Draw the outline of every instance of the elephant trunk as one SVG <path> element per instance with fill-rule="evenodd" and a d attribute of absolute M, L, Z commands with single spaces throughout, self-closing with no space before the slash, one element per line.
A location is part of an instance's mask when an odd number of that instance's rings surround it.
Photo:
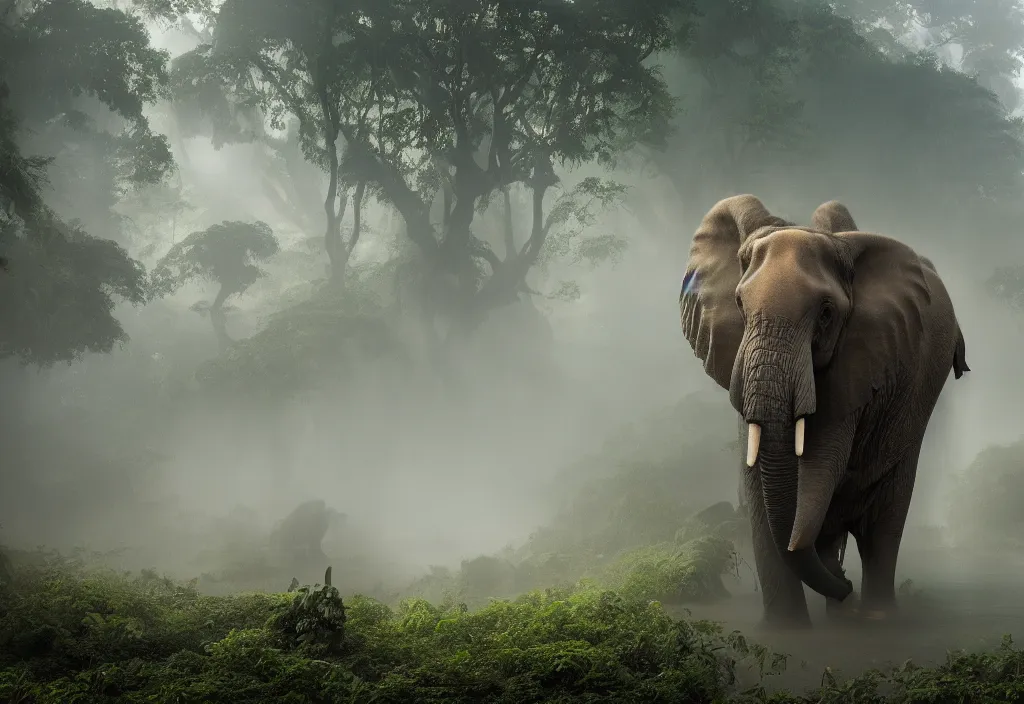
<path fill-rule="evenodd" d="M 803 455 L 803 418 L 815 411 L 815 393 L 810 337 L 784 320 L 757 318 L 749 321 L 734 371 L 730 393 L 733 403 L 750 425 L 746 463 L 760 475 L 767 521 L 774 542 L 784 562 L 807 586 L 824 596 L 842 601 L 852 592 L 852 585 L 826 568 L 817 553 L 814 543 L 831 499 L 831 490 L 826 496 L 812 488 L 828 488 L 801 476 L 801 461 L 798 451 Z"/>

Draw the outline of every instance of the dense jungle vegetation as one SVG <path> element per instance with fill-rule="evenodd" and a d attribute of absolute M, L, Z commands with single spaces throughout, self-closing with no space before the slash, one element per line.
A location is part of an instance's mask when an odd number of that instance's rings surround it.
<path fill-rule="evenodd" d="M 319 393 L 360 405 L 360 384 L 412 390 L 427 376 L 449 392 L 492 381 L 475 363 L 483 359 L 535 384 L 555 384 L 546 341 L 561 309 L 586 300 L 593 275 L 649 242 L 682 253 L 702 212 L 724 194 L 755 192 L 798 214 L 834 197 L 873 204 L 873 219 L 905 226 L 911 237 L 962 252 L 989 252 L 985 277 L 993 301 L 1014 311 L 1024 296 L 1024 251 L 1004 238 L 1024 217 L 1024 136 L 1014 80 L 1024 61 L 1024 7 L 1013 1 L 962 4 L 928 0 L 226 0 L 0 0 L 0 361 L 41 374 L 69 365 L 59 384 L 64 458 L 84 456 L 72 430 L 87 412 L 125 437 L 150 437 L 149 427 L 198 409 L 224 422 Z M 760 678 L 785 667 L 785 658 L 680 610 L 688 605 L 729 598 L 730 575 L 746 569 L 744 513 L 692 491 L 701 482 L 734 496 L 734 417 L 699 393 L 633 424 L 557 474 L 549 486 L 554 518 L 517 545 L 409 580 L 385 579 L 369 549 L 325 555 L 331 500 L 311 508 L 310 529 L 217 543 L 223 554 L 191 582 L 111 567 L 109 556 L 9 549 L 0 560 L 0 700 L 14 702 L 887 702 L 1018 701 L 1024 694 L 1024 656 L 1009 639 L 992 653 L 954 654 L 939 668 L 902 667 L 845 680 L 829 672 L 813 693 L 768 692 Z M 986 449 L 966 472 L 951 520 L 962 540 L 1018 544 L 1021 445 Z M 123 501 L 150 480 L 160 459 L 131 453 L 83 468 L 59 514 L 71 523 L 75 495 L 86 487 Z M 199 171 L 201 147 L 247 149 L 239 202 L 263 204 L 258 215 L 182 175 Z M 202 320 L 209 346 L 180 341 L 184 318 Z M 423 420 L 411 413 L 393 418 L 396 438 Z M 29 411 L 4 414 L 14 437 Z M 484 343 L 494 326 L 519 332 Z M 145 394 L 129 398 L 125 378 Z M 117 358 L 121 377 L 101 365 Z"/>

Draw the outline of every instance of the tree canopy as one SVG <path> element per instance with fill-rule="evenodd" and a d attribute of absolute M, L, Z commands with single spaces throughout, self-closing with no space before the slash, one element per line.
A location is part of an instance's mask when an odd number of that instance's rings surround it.
<path fill-rule="evenodd" d="M 258 265 L 278 253 L 281 248 L 269 225 L 262 222 L 225 221 L 204 230 L 194 232 L 172 246 L 160 260 L 152 272 L 152 288 L 155 295 L 170 295 L 189 282 L 200 280 L 218 283 L 219 289 L 213 301 L 200 301 L 192 306 L 193 310 L 209 315 L 219 342 L 225 348 L 230 341 L 224 324 L 225 304 L 230 297 L 240 295 L 267 273 Z"/>
<path fill-rule="evenodd" d="M 144 269 L 111 239 L 115 231 L 86 232 L 79 219 L 66 222 L 56 210 L 74 210 L 59 198 L 76 166 L 90 171 L 80 179 L 103 187 L 105 176 L 111 206 L 120 190 L 132 183 L 153 183 L 163 178 L 172 164 L 165 137 L 152 133 L 143 114 L 144 106 L 156 100 L 166 82 L 166 55 L 150 47 L 148 34 L 142 23 L 118 11 L 98 8 L 81 0 L 44 0 L 0 7 L 0 167 L 0 253 L 7 261 L 7 271 L 0 279 L 0 356 L 41 364 L 74 360 L 87 351 L 106 352 L 127 338 L 113 311 L 117 298 L 141 305 L 146 299 Z"/>
<path fill-rule="evenodd" d="M 861 5 L 843 4 L 837 9 L 857 15 L 850 19 L 812 0 L 780 0 L 752 4 L 744 2 L 701 3 L 706 8 L 692 21 L 681 22 L 677 58 L 667 64 L 666 74 L 682 101 L 671 146 L 650 155 L 660 171 L 672 178 L 684 208 L 694 217 L 724 193 L 751 192 L 804 209 L 833 198 L 872 205 L 879 219 L 912 219 L 914 226 L 950 236 L 959 225 L 982 217 L 1006 224 L 1019 218 L 1019 195 L 1024 189 L 1024 152 L 1021 148 L 1021 124 L 990 90 L 969 75 L 943 64 L 934 53 L 898 44 L 898 52 L 865 26 L 884 19 Z M 885 35 L 891 39 L 900 33 L 898 26 Z"/>
<path fill-rule="evenodd" d="M 238 139 L 247 137 L 240 115 L 264 114 L 279 123 L 286 114 L 298 120 L 303 152 L 328 173 L 326 249 L 336 268 L 345 264 L 360 230 L 341 243 L 339 192 L 354 184 L 357 208 L 365 188 L 400 212 L 408 235 L 431 265 L 450 289 L 446 295 L 423 292 L 436 308 L 442 298 L 456 307 L 445 312 L 471 327 L 491 308 L 514 299 L 524 288 L 526 275 L 539 258 L 546 238 L 545 197 L 558 183 L 555 166 L 591 162 L 612 163 L 618 153 L 638 142 L 661 143 L 673 108 L 667 88 L 651 58 L 670 44 L 672 1 L 651 2 L 627 10 L 618 3 L 412 1 L 386 4 L 268 5 L 258 0 L 227 0 L 217 15 L 217 40 L 178 60 L 176 78 L 180 97 L 188 98 L 214 120 L 215 133 Z M 523 237 L 511 223 L 503 238 L 503 256 L 472 228 L 474 218 L 497 195 L 513 185 L 529 190 L 533 200 Z"/>
<path fill-rule="evenodd" d="M 922 226 L 966 221 L 974 212 L 1013 223 L 1024 187 L 1020 124 L 1007 113 L 1014 100 L 995 84 L 1020 66 L 1023 22 L 1013 1 L 955 8 L 930 0 L 893 3 L 803 0 L 652 0 L 643 3 L 486 0 L 403 0 L 391 3 L 242 0 L 135 0 L 118 9 L 76 0 L 37 0 L 4 10 L 0 56 L 4 85 L 1 127 L 5 232 L 19 231 L 45 260 L 43 228 L 59 241 L 86 242 L 89 235 L 124 243 L 131 197 L 177 214 L 188 208 L 186 187 L 165 183 L 173 167 L 168 138 L 154 131 L 144 110 L 170 97 L 180 137 L 203 134 L 215 145 L 260 144 L 263 193 L 285 223 L 320 238 L 336 284 L 349 279 L 357 246 L 378 247 L 378 235 L 364 220 L 372 204 L 396 211 L 422 277 L 403 265 L 388 269 L 408 289 L 433 333 L 470 332 L 495 308 L 537 293 L 570 301 L 579 295 L 574 280 L 536 284 L 559 258 L 568 265 L 618 257 L 630 242 L 622 233 L 595 235 L 597 212 L 628 203 L 642 220 L 658 209 L 643 206 L 644 190 L 619 183 L 640 154 L 677 188 L 679 207 L 691 218 L 726 191 L 784 192 L 794 208 L 837 196 L 921 214 Z M 76 286 L 96 281 L 105 294 L 141 303 L 141 267 L 111 248 L 106 270 L 75 278 Z M 152 47 L 145 21 L 173 22 L 198 44 L 177 58 Z M 108 332 L 51 358 L 68 358 L 124 339 L 115 322 L 89 328 Z M 13 285 L 19 253 L 9 233 L 3 243 Z M 563 188 L 566 171 L 581 166 L 602 168 Z M 56 303 L 40 299 L 33 312 L 18 313 L 21 328 Z M 915 28 L 924 28 L 923 50 L 906 39 Z M 223 287 L 224 299 L 241 291 Z M 154 240 L 146 251 L 166 248 Z"/>

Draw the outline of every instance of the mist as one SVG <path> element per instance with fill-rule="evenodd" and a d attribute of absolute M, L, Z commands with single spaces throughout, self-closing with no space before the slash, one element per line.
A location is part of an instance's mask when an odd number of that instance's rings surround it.
<path fill-rule="evenodd" d="M 151 273 L 184 238 L 225 221 L 264 222 L 272 229 L 280 250 L 259 264 L 265 274 L 229 300 L 225 316 L 230 345 L 222 346 L 210 311 L 221 284 L 194 279 L 143 305 L 119 301 L 113 311 L 128 341 L 64 364 L 34 365 L 13 355 L 0 358 L 1 544 L 12 549 L 90 550 L 121 570 L 155 569 L 184 581 L 202 575 L 208 590 L 256 553 L 293 509 L 313 499 L 344 515 L 324 536 L 323 549 L 348 592 L 395 595 L 432 569 L 518 548 L 580 500 L 577 488 L 619 470 L 608 464 L 625 429 L 650 427 L 670 409 L 692 408 L 686 425 L 659 427 L 660 439 L 634 449 L 639 462 L 660 455 L 659 442 L 702 446 L 702 467 L 679 467 L 700 477 L 679 502 L 681 512 L 736 499 L 740 458 L 729 395 L 710 381 L 680 330 L 678 295 L 693 232 L 706 211 L 727 195 L 754 193 L 776 214 L 806 225 L 816 205 L 835 198 L 848 205 L 861 229 L 896 237 L 933 261 L 951 296 L 967 345 L 968 376 L 947 382 L 928 429 L 896 579 L 918 583 L 987 585 L 997 562 L 1011 583 L 1024 577 L 1019 553 L 1002 561 L 999 545 L 975 546 L 976 563 L 945 557 L 969 542 L 962 529 L 967 504 L 953 512 L 968 468 L 989 448 L 1018 443 L 1024 376 L 1016 373 L 1024 340 L 1024 314 L 992 294 L 992 273 L 1024 261 L 1019 230 L 1024 161 L 989 122 L 1019 114 L 1020 70 L 982 73 L 976 50 L 989 36 L 942 42 L 947 21 L 914 5 L 907 26 L 838 7 L 834 25 L 817 18 L 811 0 L 763 4 L 813 29 L 797 37 L 755 29 L 728 15 L 704 14 L 684 49 L 667 48 L 653 56 L 679 109 L 664 144 L 633 147 L 613 165 L 555 165 L 563 194 L 592 177 L 624 184 L 625 198 L 601 210 L 530 273 L 512 301 L 488 310 L 471 334 L 436 340 L 423 322 L 415 245 L 403 215 L 377 190 L 361 205 L 362 236 L 351 252 L 345 302 L 334 318 L 294 313 L 332 273 L 323 238 L 329 174 L 303 156 L 298 127 L 266 117 L 251 140 L 220 138 L 211 117 L 189 124 L 183 99 L 164 96 L 144 104 L 150 130 L 166 138 L 175 169 L 158 183 L 107 192 L 96 168 L 103 143 L 44 122 L 45 101 L 25 87 L 32 77 L 10 81 L 13 109 L 25 126 L 17 142 L 24 153 L 53 157 L 44 198 L 59 217 L 120 245 Z M 206 42 L 198 14 L 170 23 L 124 6 L 143 20 L 152 46 L 177 60 Z M 813 56 L 813 33 L 826 26 L 851 47 L 875 41 L 872 27 L 885 26 L 891 41 L 856 63 Z M 314 583 L 324 566 L 312 563 L 231 583 L 231 589 L 284 589 L 291 577 Z M 501 252 L 503 213 L 499 197 L 473 215 L 473 235 Z M 530 192 L 516 183 L 509 197 L 519 239 L 529 237 Z M 79 96 L 67 104 L 114 125 L 120 118 L 97 99 Z M 573 246 L 606 234 L 624 246 L 589 259 Z M 896 62 L 902 52 L 933 51 L 942 70 Z M 785 46 L 797 45 L 812 57 L 768 73 Z M 975 76 L 981 94 L 952 102 L 963 73 Z M 746 625 L 744 607 L 724 605 L 707 613 Z M 756 604 L 750 574 L 729 589 Z M 341 227 L 355 228 L 351 187 Z M 368 319 L 366 339 L 340 333 Z M 860 573 L 851 540 L 848 569 Z M 967 2 L 948 16 L 971 15 Z"/>

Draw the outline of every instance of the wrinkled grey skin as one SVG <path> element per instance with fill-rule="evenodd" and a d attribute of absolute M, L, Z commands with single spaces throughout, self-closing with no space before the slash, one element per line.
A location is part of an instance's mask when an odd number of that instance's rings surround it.
<path fill-rule="evenodd" d="M 949 297 L 932 264 L 895 239 L 858 231 L 848 209 L 834 201 L 817 208 L 810 227 L 797 227 L 770 214 L 758 199 L 748 195 L 724 199 L 709 212 L 695 234 L 680 299 L 682 329 L 709 376 L 729 392 L 731 403 L 741 416 L 744 457 L 751 422 L 760 426 L 761 439 L 754 466 L 742 465 L 742 486 L 750 515 L 756 566 L 768 625 L 810 626 L 804 584 L 826 597 L 833 606 L 849 597 L 853 588 L 841 569 L 840 551 L 848 534 L 855 538 L 862 560 L 861 607 L 865 614 L 882 617 L 895 607 L 895 568 L 926 426 L 951 368 L 958 379 L 967 370 L 964 341 Z M 796 456 L 794 433 L 799 418 L 806 424 L 804 452 Z"/>

